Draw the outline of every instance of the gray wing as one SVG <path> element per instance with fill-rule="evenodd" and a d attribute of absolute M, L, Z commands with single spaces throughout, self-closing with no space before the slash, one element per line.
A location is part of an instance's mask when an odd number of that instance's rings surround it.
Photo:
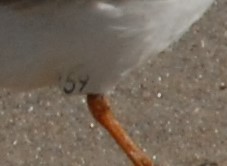
<path fill-rule="evenodd" d="M 52 3 L 56 5 L 60 5 L 59 6 L 63 4 L 66 4 L 72 1 L 76 1 L 74 0 L 0 0 L 0 6 L 4 6 L 9 7 L 16 10 L 20 10 L 31 9 L 35 7 L 43 5 Z"/>

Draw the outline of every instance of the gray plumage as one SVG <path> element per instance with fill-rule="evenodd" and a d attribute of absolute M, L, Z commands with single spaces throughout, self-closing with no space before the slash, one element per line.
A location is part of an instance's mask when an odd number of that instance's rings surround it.
<path fill-rule="evenodd" d="M 43 2 L 38 3 L 34 0 L 29 2 L 25 0 L 12 0 L 8 2 L 2 0 L 0 3 L 0 76 L 0 87 L 21 90 L 27 90 L 51 85 L 70 86 L 70 83 L 75 83 L 75 93 L 101 93 L 106 92 L 110 89 L 126 74 L 134 67 L 142 63 L 151 56 L 156 55 L 165 49 L 172 43 L 178 40 L 185 31 L 187 31 L 192 24 L 201 17 L 208 7 L 212 4 L 213 0 L 138 0 L 118 1 L 70 0 L 65 1 L 59 0 L 51 0 L 49 3 Z"/>

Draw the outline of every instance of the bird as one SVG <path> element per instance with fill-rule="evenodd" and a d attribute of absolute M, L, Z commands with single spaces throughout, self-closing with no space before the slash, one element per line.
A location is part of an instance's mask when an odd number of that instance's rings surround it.
<path fill-rule="evenodd" d="M 87 102 L 90 110 L 95 119 L 103 125 L 124 151 L 136 166 L 152 166 L 153 162 L 131 139 L 114 116 L 111 109 L 110 103 L 105 95 L 121 80 L 134 69 L 140 66 L 150 58 L 157 55 L 179 39 L 206 11 L 212 4 L 215 0 L 0 0 L 0 88 L 11 89 L 24 92 L 39 88 L 50 86 L 58 86 L 64 93 L 68 94 L 87 95 Z"/>

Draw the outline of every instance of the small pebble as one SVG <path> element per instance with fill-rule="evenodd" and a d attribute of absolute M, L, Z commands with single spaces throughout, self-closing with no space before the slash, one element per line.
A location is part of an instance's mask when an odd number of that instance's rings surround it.
<path fill-rule="evenodd" d="M 162 97 L 162 93 L 158 92 L 157 95 L 158 98 L 161 98 Z"/>
<path fill-rule="evenodd" d="M 223 82 L 222 81 L 220 85 L 219 86 L 220 91 L 221 90 L 225 90 L 227 87 L 225 83 Z"/>

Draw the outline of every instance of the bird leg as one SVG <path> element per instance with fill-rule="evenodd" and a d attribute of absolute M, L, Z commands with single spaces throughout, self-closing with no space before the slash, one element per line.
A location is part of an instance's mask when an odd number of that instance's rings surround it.
<path fill-rule="evenodd" d="M 148 156 L 137 146 L 127 134 L 118 121 L 117 121 L 112 112 L 108 101 L 103 95 L 97 94 L 88 94 L 87 96 L 87 100 L 88 106 L 93 116 L 100 124 L 106 128 L 106 129 L 124 151 L 134 164 L 136 166 L 153 166 L 152 162 Z"/>

